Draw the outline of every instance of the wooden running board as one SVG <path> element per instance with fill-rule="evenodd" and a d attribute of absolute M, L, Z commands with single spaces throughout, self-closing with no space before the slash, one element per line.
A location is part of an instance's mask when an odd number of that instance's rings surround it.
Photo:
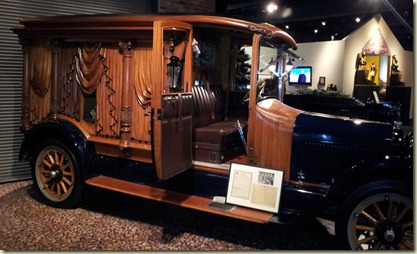
<path fill-rule="evenodd" d="M 207 206 L 213 201 L 210 199 L 181 193 L 177 192 L 135 183 L 104 176 L 97 176 L 86 181 L 86 184 L 123 193 L 149 199 L 160 201 L 193 209 L 216 214 L 253 222 L 260 223 L 266 223 L 271 219 L 273 215 L 272 213 L 255 210 L 242 207 L 237 207 L 232 211 L 226 211 L 209 207 Z"/>

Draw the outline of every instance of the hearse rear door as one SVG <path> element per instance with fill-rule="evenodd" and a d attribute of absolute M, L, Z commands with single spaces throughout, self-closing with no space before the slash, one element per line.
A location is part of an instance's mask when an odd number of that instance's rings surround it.
<path fill-rule="evenodd" d="M 152 111 L 152 131 L 154 163 L 156 168 L 157 175 L 160 180 L 164 180 L 176 175 L 188 169 L 192 166 L 192 95 L 191 91 L 192 87 L 192 53 L 191 49 L 192 35 L 192 26 L 187 23 L 170 20 L 171 21 L 155 21 L 154 26 L 153 49 L 153 59 L 149 64 L 153 65 Z"/>

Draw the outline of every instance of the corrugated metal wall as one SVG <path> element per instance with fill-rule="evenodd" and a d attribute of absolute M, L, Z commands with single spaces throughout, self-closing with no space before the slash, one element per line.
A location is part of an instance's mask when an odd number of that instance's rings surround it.
<path fill-rule="evenodd" d="M 21 48 L 18 42 L 18 37 L 9 29 L 20 26 L 19 21 L 22 18 L 27 17 L 50 16 L 63 15 L 113 13 L 147 13 L 151 12 L 151 2 L 156 0 L 102 0 L 98 1 L 94 0 L 28 0 L 0 0 L 0 8 L 1 12 L 0 19 L 0 182 L 21 180 L 30 178 L 30 171 L 28 163 L 22 163 L 18 162 L 18 155 L 23 136 L 19 129 L 21 124 L 21 91 L 22 69 L 22 55 Z"/>

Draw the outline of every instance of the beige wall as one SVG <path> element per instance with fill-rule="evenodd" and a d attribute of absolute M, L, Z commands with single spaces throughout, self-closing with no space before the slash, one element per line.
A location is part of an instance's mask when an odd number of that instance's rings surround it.
<path fill-rule="evenodd" d="M 312 86 L 308 89 L 317 89 L 317 84 L 319 80 L 319 77 L 324 76 L 326 79 L 326 85 L 331 83 L 335 83 L 339 90 L 343 83 L 343 63 L 345 47 L 345 41 L 327 41 L 329 42 L 324 42 L 304 43 L 298 44 L 299 48 L 294 52 L 298 55 L 306 59 L 306 62 L 301 65 L 308 66 L 312 66 L 313 77 L 312 78 Z M 286 89 L 287 92 L 294 92 L 299 88 L 292 86 L 287 86 Z"/>

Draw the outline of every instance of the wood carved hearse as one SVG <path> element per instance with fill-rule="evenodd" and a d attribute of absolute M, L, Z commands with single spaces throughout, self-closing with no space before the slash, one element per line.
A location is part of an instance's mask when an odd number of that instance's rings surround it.
<path fill-rule="evenodd" d="M 22 19 L 22 27 L 13 29 L 19 36 L 23 51 L 22 112 L 22 129 L 25 135 L 19 159 L 31 161 L 34 183 L 46 204 L 63 208 L 73 207 L 81 200 L 86 186 L 95 186 L 252 222 L 288 224 L 301 222 L 318 217 L 331 221 L 342 248 L 365 249 L 413 249 L 412 151 L 413 143 L 412 134 L 403 135 L 398 125 L 305 112 L 282 103 L 288 60 L 300 64 L 304 60 L 292 52 L 297 48 L 296 42 L 285 32 L 269 24 L 258 24 L 230 18 L 194 15 L 169 16 L 103 15 Z M 236 83 L 237 65 L 243 48 L 247 59 L 248 81 L 243 92 Z"/>

